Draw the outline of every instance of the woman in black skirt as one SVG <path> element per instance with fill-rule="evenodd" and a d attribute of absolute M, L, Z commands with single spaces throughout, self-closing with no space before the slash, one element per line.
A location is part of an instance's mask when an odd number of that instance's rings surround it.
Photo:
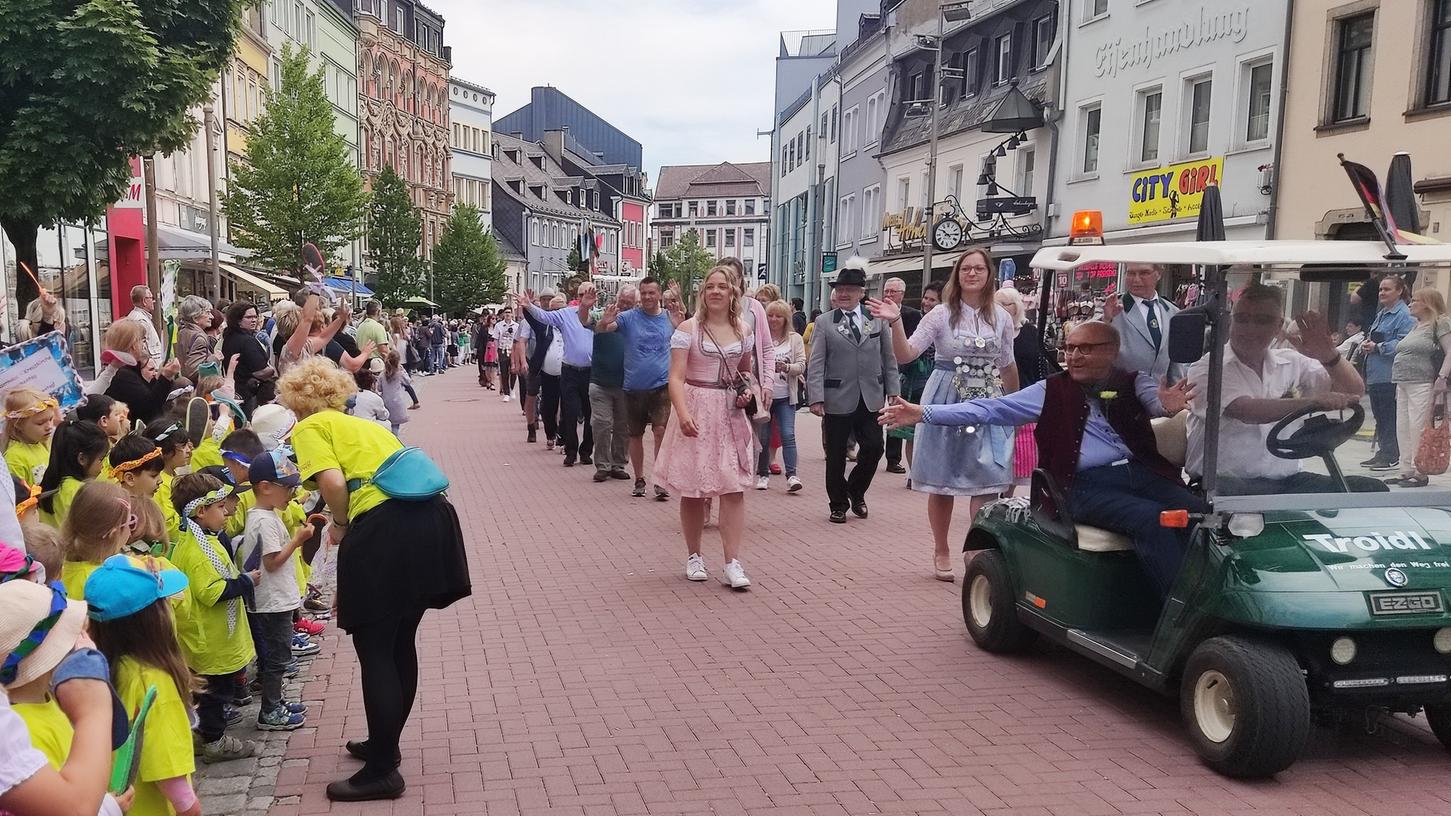
<path fill-rule="evenodd" d="M 290 436 L 303 480 L 315 483 L 331 513 L 330 542 L 337 547 L 337 624 L 351 635 L 360 666 L 368 739 L 346 743 L 347 752 L 366 763 L 353 777 L 327 785 L 328 797 L 338 802 L 398 798 L 406 786 L 399 772 L 399 738 L 416 697 L 418 673 L 416 633 L 425 609 L 442 609 L 471 593 L 462 533 L 456 511 L 443 495 L 419 501 L 389 498 L 370 482 L 380 464 L 402 444 L 383 426 L 344 413 L 348 399 L 356 390 L 354 379 L 322 356 L 297 363 L 278 381 L 279 401 L 300 418 Z"/>

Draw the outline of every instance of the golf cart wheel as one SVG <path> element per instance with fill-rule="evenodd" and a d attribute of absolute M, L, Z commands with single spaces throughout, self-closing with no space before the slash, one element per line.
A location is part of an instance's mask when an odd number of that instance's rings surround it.
<path fill-rule="evenodd" d="M 1451 750 L 1451 704 L 1426 705 L 1425 713 L 1431 729 L 1446 749 Z"/>
<path fill-rule="evenodd" d="M 1290 766 L 1301 754 L 1311 731 L 1311 710 L 1308 690 L 1299 665 L 1289 650 L 1275 644 L 1237 636 L 1223 636 L 1203 641 L 1189 657 L 1181 682 L 1180 709 L 1194 749 L 1213 770 L 1233 778 L 1266 778 Z"/>
<path fill-rule="evenodd" d="M 968 565 L 964 583 L 962 601 L 964 620 L 972 638 L 978 646 L 988 652 L 1003 653 L 1020 651 L 1036 639 L 1036 632 L 1023 625 L 1017 616 L 1014 602 L 1015 594 L 1005 560 L 999 550 L 989 549 L 978 553 Z"/>

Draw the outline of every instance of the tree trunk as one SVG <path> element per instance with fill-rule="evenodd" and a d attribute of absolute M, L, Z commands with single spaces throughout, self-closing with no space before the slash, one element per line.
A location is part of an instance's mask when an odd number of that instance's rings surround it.
<path fill-rule="evenodd" d="M 38 256 L 37 245 L 39 225 L 30 221 L 6 217 L 0 219 L 0 224 L 15 250 L 15 303 L 20 318 L 24 319 L 26 307 L 39 296 L 39 290 L 35 280 L 21 268 L 20 263 L 38 276 Z"/>

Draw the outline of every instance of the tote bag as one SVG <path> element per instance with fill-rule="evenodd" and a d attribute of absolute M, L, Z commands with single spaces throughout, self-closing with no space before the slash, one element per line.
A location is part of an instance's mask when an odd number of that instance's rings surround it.
<path fill-rule="evenodd" d="M 1451 424 L 1448 424 L 1446 414 L 1446 395 L 1442 393 L 1433 398 L 1426 425 L 1422 432 L 1414 458 L 1414 463 L 1417 470 L 1426 475 L 1438 475 L 1446 473 L 1451 464 Z"/>

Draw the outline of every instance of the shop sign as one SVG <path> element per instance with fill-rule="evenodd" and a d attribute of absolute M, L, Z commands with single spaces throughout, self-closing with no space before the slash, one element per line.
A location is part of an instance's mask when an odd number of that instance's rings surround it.
<path fill-rule="evenodd" d="M 1199 213 L 1204 191 L 1210 184 L 1222 184 L 1224 161 L 1222 155 L 1210 158 L 1171 165 L 1167 167 L 1135 173 L 1131 177 L 1131 200 L 1128 212 L 1128 223 L 1141 224 L 1195 216 Z"/>
<path fill-rule="evenodd" d="M 1195 50 L 1219 41 L 1241 43 L 1248 35 L 1250 4 L 1226 7 L 1218 3 L 1206 3 L 1186 12 L 1176 23 L 1155 27 L 1145 26 L 1141 36 L 1137 33 L 1117 38 L 1098 47 L 1095 52 L 1095 72 L 1097 77 L 1116 76 L 1119 72 L 1137 69 L 1149 70 L 1158 61 L 1180 52 Z"/>
<path fill-rule="evenodd" d="M 886 213 L 883 218 L 881 229 L 888 233 L 887 244 L 890 245 L 894 243 L 892 234 L 895 233 L 896 243 L 904 247 L 911 242 L 920 242 L 926 238 L 926 219 L 922 210 L 915 207 L 910 207 L 901 213 Z"/>

